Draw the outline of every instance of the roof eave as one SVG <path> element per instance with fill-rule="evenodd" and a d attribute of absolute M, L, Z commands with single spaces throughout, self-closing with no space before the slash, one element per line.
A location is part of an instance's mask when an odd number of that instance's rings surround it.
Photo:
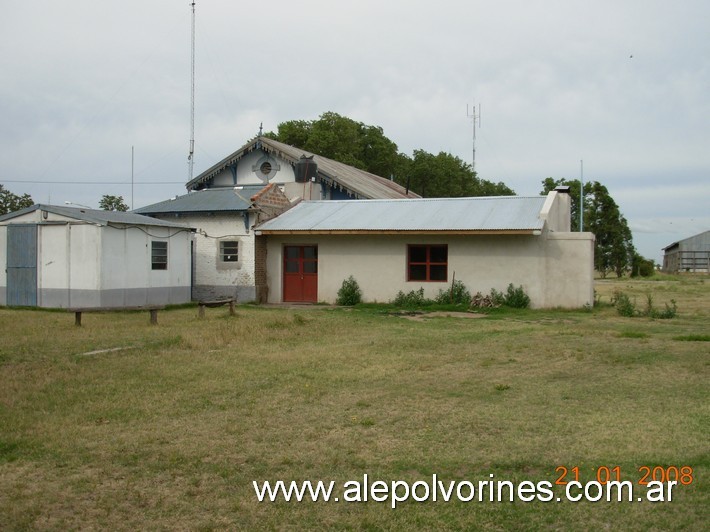
<path fill-rule="evenodd" d="M 495 230 L 470 229 L 450 230 L 445 229 L 431 230 L 367 230 L 363 229 L 355 230 L 310 230 L 306 229 L 298 230 L 281 230 L 257 229 L 257 235 L 399 235 L 403 234 L 412 235 L 529 235 L 538 236 L 542 233 L 541 229 L 517 229 Z"/>

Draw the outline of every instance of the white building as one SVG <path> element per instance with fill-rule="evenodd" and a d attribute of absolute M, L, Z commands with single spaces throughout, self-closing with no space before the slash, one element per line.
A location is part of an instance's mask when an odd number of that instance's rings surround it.
<path fill-rule="evenodd" d="M 178 221 L 196 228 L 193 252 L 193 282 L 192 299 L 197 300 L 211 300 L 227 298 L 234 298 L 241 302 L 259 300 L 258 287 L 255 278 L 255 247 L 253 227 L 292 206 L 276 184 L 254 185 L 207 188 L 138 209 L 134 212 L 167 221 Z"/>
<path fill-rule="evenodd" d="M 191 271 L 191 229 L 185 225 L 158 220 L 137 214 L 47 205 L 35 205 L 0 217 L 0 305 L 57 308 L 112 308 L 185 303 L 190 301 Z"/>
<path fill-rule="evenodd" d="M 577 308 L 593 304 L 593 278 L 594 234 L 570 232 L 570 196 L 565 191 L 552 191 L 547 196 L 527 197 L 509 196 L 497 197 L 348 201 L 304 201 L 281 215 L 257 227 L 257 241 L 265 239 L 264 276 L 270 302 L 335 302 L 342 281 L 353 275 L 361 287 L 364 301 L 392 301 L 399 291 L 407 292 L 424 288 L 426 297 L 433 298 L 455 279 L 463 282 L 471 292 L 505 291 L 508 285 L 522 286 L 536 308 Z"/>
<path fill-rule="evenodd" d="M 239 301 L 264 301 L 266 297 L 265 277 L 260 273 L 258 242 L 254 241 L 253 227 L 282 212 L 303 199 L 317 199 L 321 200 L 419 197 L 392 181 L 339 162 L 299 149 L 265 137 L 256 137 L 240 148 L 187 183 L 188 194 L 134 210 L 134 212 L 166 220 L 179 221 L 197 228 L 194 257 L 193 300 L 206 300 L 235 298 Z"/>

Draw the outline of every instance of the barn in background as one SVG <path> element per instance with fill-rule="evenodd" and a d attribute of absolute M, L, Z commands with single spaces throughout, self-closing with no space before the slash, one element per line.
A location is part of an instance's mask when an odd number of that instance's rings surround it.
<path fill-rule="evenodd" d="M 191 281 L 191 230 L 187 225 L 150 218 L 132 213 L 115 212 L 38 204 L 0 217 L 0 305 L 54 308 L 113 308 L 186 303 L 190 301 Z"/>
<path fill-rule="evenodd" d="M 710 272 L 710 231 L 706 231 L 671 244 L 663 249 L 664 253 L 663 262 L 663 271 L 670 273 L 689 272 L 699 272 L 706 273 Z"/>

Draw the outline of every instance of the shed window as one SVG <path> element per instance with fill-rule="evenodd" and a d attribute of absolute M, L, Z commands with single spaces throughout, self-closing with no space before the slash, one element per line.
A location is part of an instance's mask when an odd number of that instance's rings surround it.
<path fill-rule="evenodd" d="M 447 282 L 448 273 L 448 250 L 447 245 L 408 245 L 408 254 L 407 281 L 413 281 Z"/>
<path fill-rule="evenodd" d="M 168 241 L 151 241 L 151 258 L 152 270 L 167 270 L 168 264 Z"/>
<path fill-rule="evenodd" d="M 223 262 L 238 262 L 239 258 L 238 253 L 239 242 L 235 240 L 224 240 L 219 243 L 220 260 Z"/>

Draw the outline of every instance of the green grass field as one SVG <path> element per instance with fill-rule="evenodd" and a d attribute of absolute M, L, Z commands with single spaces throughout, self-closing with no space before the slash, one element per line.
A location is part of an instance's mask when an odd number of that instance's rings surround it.
<path fill-rule="evenodd" d="M 654 281 L 606 280 L 597 282 L 598 308 L 578 311 L 495 310 L 477 319 L 396 315 L 389 307 L 335 308 L 319 306 L 300 309 L 240 306 L 232 318 L 225 308 L 209 309 L 202 320 L 194 307 L 160 312 L 158 326 L 149 326 L 147 312 L 85 314 L 80 329 L 67 312 L 0 309 L 0 530 L 47 529 L 319 529 L 374 530 L 447 529 L 698 530 L 708 527 L 710 456 L 710 278 L 682 277 Z M 631 480 L 640 496 L 644 468 L 692 468 L 692 482 L 675 487 L 672 502 L 447 502 L 400 502 L 394 510 L 388 502 L 258 502 L 251 481 L 336 481 L 336 491 L 349 480 L 430 481 L 433 474 L 445 482 L 495 480 L 556 482 L 562 467 L 579 467 L 580 482 L 596 480 L 597 471 L 618 467 L 623 480 Z M 650 293 L 659 308 L 674 298 L 679 310 L 675 319 L 623 318 L 608 303 L 615 290 L 622 290 L 644 306 Z"/>

